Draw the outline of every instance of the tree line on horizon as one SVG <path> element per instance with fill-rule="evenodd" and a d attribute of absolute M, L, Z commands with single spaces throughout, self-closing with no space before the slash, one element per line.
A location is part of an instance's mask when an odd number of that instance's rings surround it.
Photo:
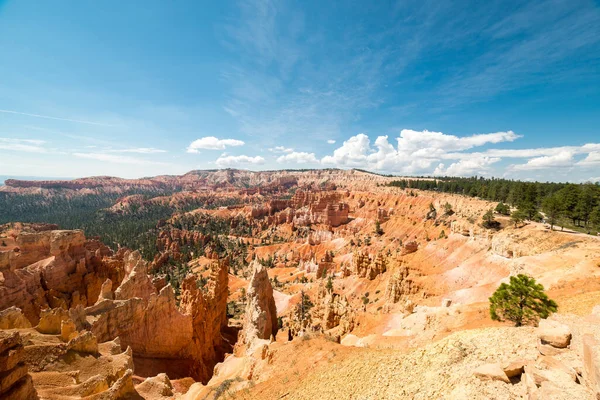
<path fill-rule="evenodd" d="M 495 211 L 501 214 L 510 215 L 516 225 L 525 220 L 539 221 L 544 220 L 550 224 L 552 228 L 559 223 L 563 225 L 590 233 L 594 230 L 600 231 L 600 183 L 581 183 L 527 182 L 497 178 L 473 177 L 466 178 L 454 177 L 442 177 L 430 180 L 410 179 L 401 179 L 390 182 L 389 186 L 411 189 L 435 191 L 475 197 L 499 203 Z"/>

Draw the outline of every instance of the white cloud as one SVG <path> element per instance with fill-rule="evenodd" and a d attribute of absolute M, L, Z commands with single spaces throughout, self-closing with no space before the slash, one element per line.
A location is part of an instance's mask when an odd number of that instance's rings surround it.
<path fill-rule="evenodd" d="M 538 157 L 530 159 L 526 164 L 513 165 L 511 168 L 515 170 L 534 170 L 551 168 L 564 167 L 568 167 L 573 165 L 573 152 L 569 151 L 562 151 L 554 155 Z"/>
<path fill-rule="evenodd" d="M 124 164 L 145 165 L 167 165 L 167 163 L 157 162 L 138 158 L 129 156 L 101 153 L 85 153 L 76 152 L 72 154 L 74 157 L 88 159 L 112 163 Z"/>
<path fill-rule="evenodd" d="M 194 141 L 188 146 L 187 151 L 189 153 L 198 153 L 199 149 L 218 150 L 222 150 L 228 147 L 242 146 L 245 144 L 243 141 L 235 139 L 219 139 L 213 136 L 209 136 L 198 139 Z"/>
<path fill-rule="evenodd" d="M 304 164 L 311 163 L 316 164 L 320 162 L 316 157 L 314 153 L 300 152 L 292 152 L 292 153 L 281 156 L 277 158 L 277 163 L 289 163 Z"/>
<path fill-rule="evenodd" d="M 364 134 L 358 134 L 345 141 L 342 146 L 335 150 L 332 155 L 323 157 L 322 163 L 343 167 L 358 167 L 381 171 L 411 174 L 423 173 L 430 174 L 433 165 L 443 159 L 468 159 L 471 161 L 451 165 L 446 171 L 464 174 L 476 169 L 478 165 L 483 167 L 497 161 L 497 157 L 477 156 L 477 161 L 473 161 L 472 153 L 465 153 L 461 151 L 489 144 L 504 142 L 511 142 L 521 137 L 511 131 L 482 134 L 460 137 L 439 132 L 419 131 L 404 129 L 396 140 L 398 144 L 396 148 L 388 139 L 388 136 L 378 136 L 372 146 L 369 137 Z"/>
<path fill-rule="evenodd" d="M 242 164 L 246 164 L 259 165 L 264 164 L 265 161 L 263 157 L 259 156 L 252 157 L 245 155 L 235 156 L 231 156 L 221 155 L 215 162 L 218 166 L 222 167 L 226 167 L 237 166 Z"/>
<path fill-rule="evenodd" d="M 130 153 L 147 154 L 163 153 L 167 152 L 164 150 L 153 148 L 146 148 L 140 147 L 142 148 L 135 148 L 116 150 L 110 150 L 111 152 L 122 153 Z M 88 147 L 96 147 L 94 146 L 85 146 Z"/>
<path fill-rule="evenodd" d="M 435 149 L 447 151 L 457 151 L 470 149 L 470 148 L 482 146 L 489 143 L 494 144 L 502 142 L 511 142 L 521 137 L 512 131 L 483 134 L 479 134 L 463 137 L 441 133 L 442 132 L 418 131 L 403 129 L 398 140 L 398 148 L 402 151 L 411 151 L 419 149 Z"/>
<path fill-rule="evenodd" d="M 326 141 L 328 142 L 326 143 L 331 144 L 335 144 L 336 142 L 336 140 L 330 139 Z"/>
<path fill-rule="evenodd" d="M 43 146 L 46 142 L 42 140 L 28 139 L 1 138 L 0 138 L 0 150 L 6 150 L 22 152 L 39 153 L 46 153 L 47 149 Z"/>
<path fill-rule="evenodd" d="M 577 163 L 577 165 L 584 166 L 593 166 L 600 165 L 600 151 L 591 151 L 587 156 L 587 157 Z"/>
<path fill-rule="evenodd" d="M 331 164 L 336 166 L 363 167 L 367 165 L 367 155 L 370 150 L 370 141 L 367 135 L 361 133 L 346 140 L 341 147 L 335 150 L 331 156 L 326 156 L 320 161 L 324 164 Z"/>
<path fill-rule="evenodd" d="M 275 153 L 291 153 L 295 150 L 292 148 L 287 148 L 283 146 L 277 146 L 273 148 L 269 148 L 268 150 Z"/>
<path fill-rule="evenodd" d="M 461 160 L 455 163 L 452 163 L 446 170 L 443 163 L 439 164 L 434 171 L 433 175 L 444 176 L 463 176 L 484 175 L 488 174 L 490 165 L 501 160 L 500 158 L 482 157 L 477 157 L 477 158 Z"/>

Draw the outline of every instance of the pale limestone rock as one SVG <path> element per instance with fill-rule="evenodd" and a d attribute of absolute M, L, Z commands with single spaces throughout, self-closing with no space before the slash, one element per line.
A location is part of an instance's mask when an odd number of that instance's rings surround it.
<path fill-rule="evenodd" d="M 501 367 L 500 364 L 485 364 L 478 367 L 474 370 L 474 375 L 478 377 L 483 380 L 495 380 L 502 381 L 506 383 L 510 383 L 510 381 L 506 374 Z"/>
<path fill-rule="evenodd" d="M 524 368 L 527 363 L 527 361 L 519 359 L 520 360 L 512 360 L 503 364 L 502 368 L 508 378 L 511 378 L 519 376 L 524 372 Z"/>
<path fill-rule="evenodd" d="M 538 336 L 544 345 L 548 344 L 556 348 L 565 348 L 570 345 L 571 337 L 571 333 L 569 327 L 554 320 L 543 319 L 539 321 Z"/>
<path fill-rule="evenodd" d="M 599 399 L 600 397 L 600 342 L 597 338 L 590 334 L 583 335 L 583 377 L 587 384 L 594 392 Z"/>

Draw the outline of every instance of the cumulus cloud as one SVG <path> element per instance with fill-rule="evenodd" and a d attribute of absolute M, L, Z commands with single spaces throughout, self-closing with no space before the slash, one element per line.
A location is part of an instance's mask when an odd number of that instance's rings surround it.
<path fill-rule="evenodd" d="M 275 153 L 291 153 L 295 150 L 292 148 L 287 148 L 283 146 L 277 146 L 273 148 L 269 148 L 268 150 Z"/>
<path fill-rule="evenodd" d="M 427 130 L 418 131 L 403 129 L 398 140 L 398 147 L 400 151 L 408 151 L 428 149 L 432 149 L 448 151 L 456 151 L 465 150 L 489 144 L 495 144 L 503 142 L 511 142 L 521 137 L 512 131 L 481 134 L 463 137 L 445 134 L 441 132 L 432 132 Z"/>
<path fill-rule="evenodd" d="M 330 139 L 326 141 L 328 142 L 326 143 L 331 144 L 335 144 L 336 142 L 336 140 Z"/>
<path fill-rule="evenodd" d="M 315 164 L 319 162 L 314 153 L 300 152 L 292 152 L 292 153 L 281 156 L 277 158 L 277 163 L 287 163 L 306 164 L 311 163 Z"/>
<path fill-rule="evenodd" d="M 341 147 L 335 150 L 331 156 L 326 156 L 320 161 L 324 164 L 329 164 L 337 166 L 364 167 L 367 163 L 367 155 L 370 150 L 370 141 L 367 135 L 361 133 L 346 140 Z"/>
<path fill-rule="evenodd" d="M 573 152 L 569 151 L 562 151 L 556 154 L 548 156 L 536 157 L 531 159 L 524 164 L 514 165 L 513 164 L 512 169 L 517 170 L 535 170 L 551 168 L 564 167 L 568 167 L 573 165 Z"/>
<path fill-rule="evenodd" d="M 0 139 L 0 150 L 5 150 L 22 152 L 39 153 L 45 153 L 48 151 L 44 146 L 46 142 L 42 140 L 30 139 L 1 138 Z"/>
<path fill-rule="evenodd" d="M 213 136 L 209 136 L 198 139 L 194 141 L 188 146 L 187 151 L 189 153 L 199 153 L 199 149 L 216 150 L 222 150 L 228 147 L 244 146 L 245 142 L 235 139 L 219 139 Z"/>
<path fill-rule="evenodd" d="M 577 163 L 577 165 L 584 166 L 595 166 L 600 165 L 600 151 L 592 151 L 582 160 Z"/>
<path fill-rule="evenodd" d="M 252 157 L 246 155 L 232 156 L 222 155 L 215 161 L 218 166 L 223 167 L 229 167 L 241 165 L 245 164 L 258 165 L 264 164 L 265 161 L 263 157 L 259 156 Z"/>
<path fill-rule="evenodd" d="M 486 175 L 489 171 L 489 166 L 494 163 L 499 162 L 501 158 L 485 157 L 476 157 L 471 159 L 464 159 L 450 165 L 446 169 L 443 163 L 439 164 L 434 171 L 433 175 L 444 176 L 461 176 Z"/>
<path fill-rule="evenodd" d="M 477 156 L 477 161 L 463 151 L 484 145 L 505 142 L 511 142 L 521 137 L 511 131 L 482 134 L 460 137 L 439 132 L 419 131 L 404 129 L 396 139 L 397 145 L 392 144 L 387 136 L 378 136 L 372 145 L 368 136 L 361 133 L 346 140 L 343 145 L 335 150 L 332 155 L 323 157 L 321 163 L 343 167 L 359 167 L 382 171 L 411 174 L 421 173 L 428 174 L 432 173 L 433 166 L 437 164 L 438 173 L 459 172 L 464 175 L 476 169 L 476 165 L 485 166 L 497 161 L 497 157 Z M 464 159 L 464 162 L 451 165 L 446 169 L 440 169 L 439 161 L 446 159 Z"/>

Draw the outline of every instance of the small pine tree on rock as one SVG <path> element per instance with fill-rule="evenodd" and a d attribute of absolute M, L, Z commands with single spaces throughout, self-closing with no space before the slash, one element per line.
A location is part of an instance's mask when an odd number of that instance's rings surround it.
<path fill-rule="evenodd" d="M 326 286 L 325 286 L 327 291 L 331 293 L 332 291 L 333 293 L 333 283 L 332 278 L 330 275 L 327 281 Z"/>
<path fill-rule="evenodd" d="M 510 277 L 510 284 L 502 283 L 493 295 L 489 298 L 490 304 L 490 315 L 492 320 L 501 321 L 512 321 L 516 326 L 520 326 L 532 323 L 536 325 L 540 318 L 546 318 L 552 313 L 557 311 L 558 305 L 545 294 L 543 285 L 536 283 L 535 279 L 523 274 Z"/>

